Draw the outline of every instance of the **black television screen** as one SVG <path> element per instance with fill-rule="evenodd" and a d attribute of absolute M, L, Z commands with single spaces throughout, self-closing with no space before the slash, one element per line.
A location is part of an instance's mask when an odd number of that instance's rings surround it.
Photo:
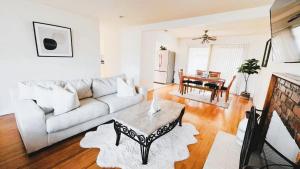
<path fill-rule="evenodd" d="M 272 41 L 273 60 L 276 62 L 286 62 L 284 63 L 300 62 L 300 0 L 275 0 L 270 12 L 271 16 Z"/>
<path fill-rule="evenodd" d="M 251 154 L 255 151 L 256 151 L 258 143 L 258 133 L 257 129 L 258 127 L 258 123 L 257 121 L 258 115 L 256 112 L 256 111 L 255 107 L 252 107 L 250 111 L 247 112 L 248 116 L 248 121 L 246 129 L 242 147 L 240 157 L 240 161 L 239 168 L 242 169 L 248 164 Z"/>

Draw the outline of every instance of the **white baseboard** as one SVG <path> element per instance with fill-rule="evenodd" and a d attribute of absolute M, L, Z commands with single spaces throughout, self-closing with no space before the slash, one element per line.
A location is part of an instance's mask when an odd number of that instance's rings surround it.
<path fill-rule="evenodd" d="M 0 117 L 6 115 L 11 114 L 15 114 L 11 112 L 3 112 L 5 113 L 0 113 Z"/>

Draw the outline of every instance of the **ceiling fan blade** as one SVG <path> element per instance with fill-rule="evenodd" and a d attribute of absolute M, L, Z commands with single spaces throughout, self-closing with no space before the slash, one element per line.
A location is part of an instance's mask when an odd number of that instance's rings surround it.
<path fill-rule="evenodd" d="M 218 39 L 214 36 L 209 36 L 208 34 L 208 30 L 205 30 L 203 35 L 200 37 L 194 38 L 191 40 L 195 40 L 202 39 L 201 43 L 203 44 L 208 43 L 211 41 L 215 41 Z"/>
<path fill-rule="evenodd" d="M 202 37 L 198 37 L 196 38 L 192 38 L 192 40 L 195 40 L 202 39 Z"/>
<path fill-rule="evenodd" d="M 208 37 L 209 40 L 216 41 L 218 39 L 215 37 Z"/>

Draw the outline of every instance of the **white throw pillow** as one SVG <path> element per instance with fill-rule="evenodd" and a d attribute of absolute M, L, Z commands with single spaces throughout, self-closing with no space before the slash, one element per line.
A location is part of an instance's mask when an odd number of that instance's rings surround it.
<path fill-rule="evenodd" d="M 36 100 L 37 104 L 38 105 L 39 105 L 44 112 L 47 113 L 53 112 L 52 99 L 52 89 L 50 88 L 46 88 L 38 85 L 34 85 L 33 88 L 34 94 L 33 99 Z"/>
<path fill-rule="evenodd" d="M 74 109 L 79 107 L 80 105 L 79 99 L 77 95 L 76 90 L 72 85 L 68 83 L 64 88 L 63 88 L 59 86 L 54 86 L 53 89 L 53 95 L 52 100 L 54 111 L 54 115 L 59 115 L 70 111 Z"/>
<path fill-rule="evenodd" d="M 135 86 L 134 83 L 134 79 L 132 78 L 128 78 L 127 77 L 126 82 L 129 86 Z"/>
<path fill-rule="evenodd" d="M 69 83 L 75 88 L 79 99 L 82 99 L 92 97 L 93 94 L 92 93 L 91 87 L 92 83 L 92 80 L 90 79 L 81 79 L 77 80 L 71 80 L 66 83 Z"/>
<path fill-rule="evenodd" d="M 135 96 L 136 94 L 135 86 L 134 86 L 132 81 L 130 80 L 125 81 L 121 78 L 117 78 L 117 96 L 120 97 L 126 97 Z"/>
<path fill-rule="evenodd" d="M 111 77 L 99 79 L 93 79 L 92 86 L 93 94 L 93 98 L 98 98 L 107 95 L 113 94 L 117 92 L 117 78 L 124 78 L 125 80 L 125 75 L 120 75 Z"/>

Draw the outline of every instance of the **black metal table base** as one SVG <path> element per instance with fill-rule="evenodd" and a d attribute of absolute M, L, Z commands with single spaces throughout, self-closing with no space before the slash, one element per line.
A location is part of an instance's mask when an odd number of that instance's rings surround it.
<path fill-rule="evenodd" d="M 116 147 L 117 145 L 118 147 L 121 136 L 121 132 L 122 133 L 140 144 L 140 147 L 142 159 L 142 164 L 147 164 L 150 147 L 153 141 L 164 135 L 169 132 L 176 127 L 176 126 L 179 122 L 179 126 L 182 126 L 182 118 L 186 109 L 183 108 L 178 118 L 172 122 L 169 123 L 164 126 L 161 127 L 151 134 L 147 136 L 137 134 L 134 130 L 129 128 L 121 123 L 115 120 L 114 123 L 114 127 L 116 134 Z"/>

